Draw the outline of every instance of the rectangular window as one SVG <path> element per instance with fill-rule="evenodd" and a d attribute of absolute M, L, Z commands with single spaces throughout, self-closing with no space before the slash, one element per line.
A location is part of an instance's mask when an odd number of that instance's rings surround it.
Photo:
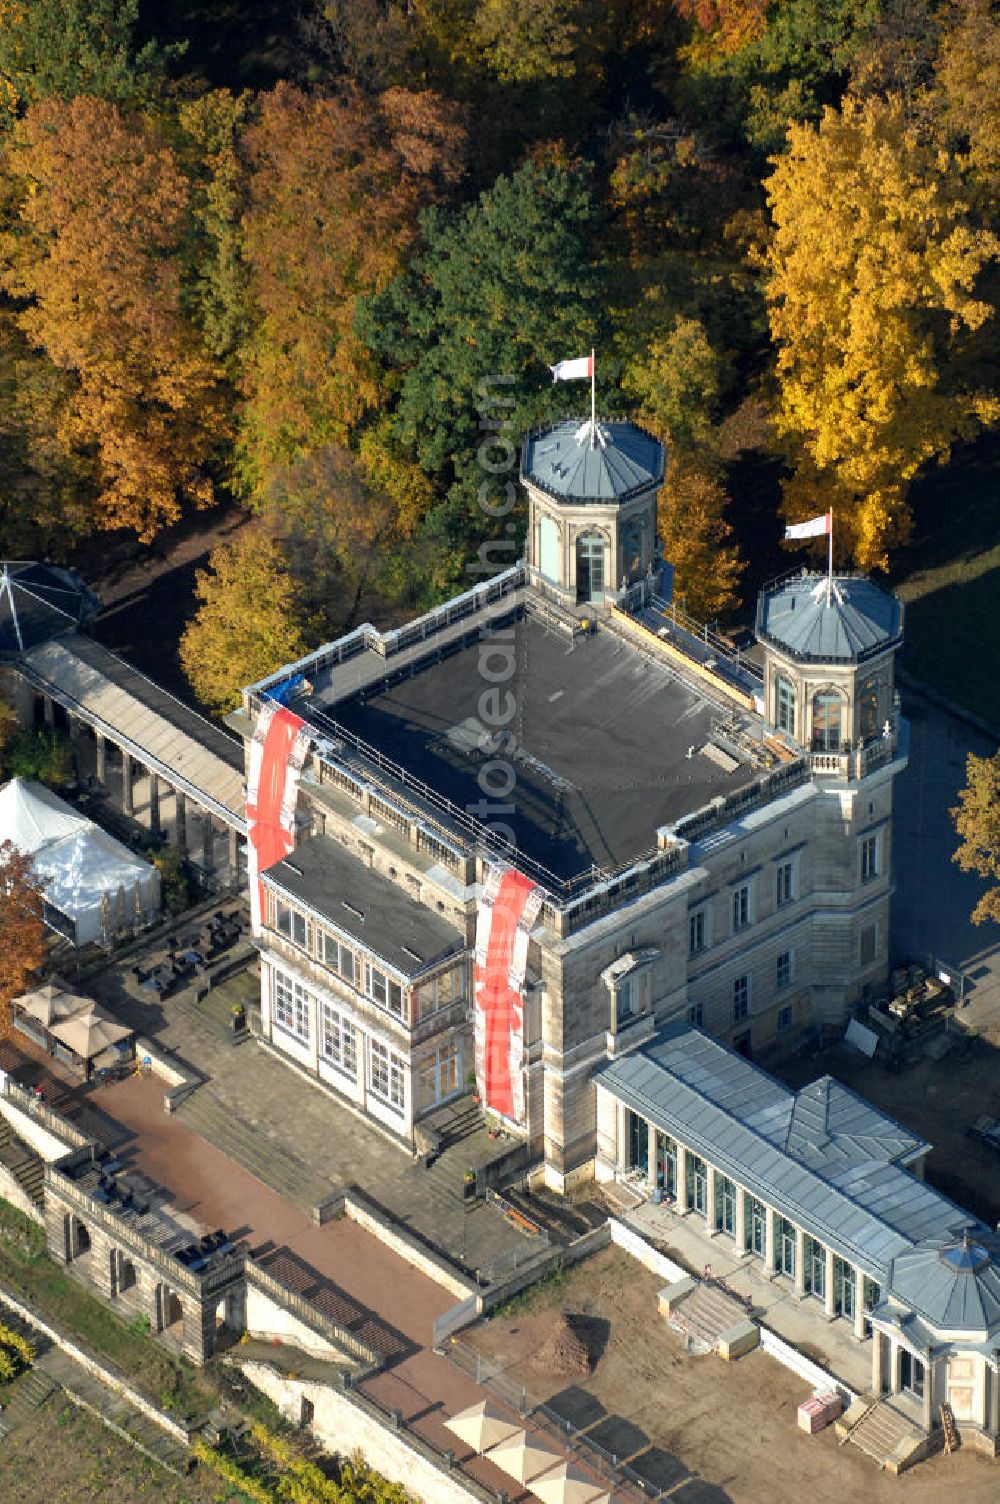
<path fill-rule="evenodd" d="M 352 1021 L 324 1001 L 321 1008 L 321 1050 L 324 1058 L 353 1080 L 357 1079 L 357 1036 Z"/>
<path fill-rule="evenodd" d="M 750 980 L 749 975 L 743 975 L 734 979 L 733 986 L 733 1021 L 737 1023 L 746 1019 L 749 1014 Z"/>
<path fill-rule="evenodd" d="M 794 862 L 786 861 L 776 867 L 776 907 L 781 908 L 794 901 Z"/>
<path fill-rule="evenodd" d="M 307 939 L 307 927 L 305 917 L 278 898 L 275 903 L 275 928 L 298 945 L 305 948 Z"/>
<path fill-rule="evenodd" d="M 689 949 L 691 955 L 696 955 L 702 952 L 706 947 L 706 913 L 703 908 L 690 914 L 689 919 Z"/>
<path fill-rule="evenodd" d="M 731 1236 L 735 1236 L 736 1220 L 736 1199 L 737 1189 L 735 1183 L 727 1177 L 717 1172 L 715 1182 L 715 1227 Z"/>
<path fill-rule="evenodd" d="M 776 988 L 780 990 L 789 986 L 793 978 L 793 952 L 789 950 L 778 954 L 776 961 Z"/>
<path fill-rule="evenodd" d="M 417 1077 L 418 1111 L 426 1111 L 455 1094 L 459 1088 L 461 1075 L 461 1047 L 458 1039 L 451 1039 L 439 1047 L 436 1052 L 423 1060 L 420 1064 Z"/>
<path fill-rule="evenodd" d="M 310 998 L 300 983 L 281 971 L 274 970 L 273 1013 L 274 1023 L 304 1043 L 308 1043 L 310 1038 Z"/>
<path fill-rule="evenodd" d="M 856 1279 L 854 1267 L 838 1256 L 834 1261 L 834 1308 L 837 1315 L 853 1318 L 855 1313 L 856 1291 Z"/>
<path fill-rule="evenodd" d="M 826 1249 L 822 1244 L 807 1235 L 804 1239 L 804 1281 L 806 1292 L 820 1299 L 825 1299 L 826 1281 Z"/>
<path fill-rule="evenodd" d="M 703 1027 L 704 1021 L 704 1006 L 702 1002 L 690 1004 L 687 1010 L 687 1019 L 689 1023 L 699 1028 Z"/>
<path fill-rule="evenodd" d="M 327 932 L 322 932 L 322 958 L 327 966 L 338 973 L 343 979 L 352 985 L 355 983 L 356 967 L 354 952 L 335 937 Z"/>
<path fill-rule="evenodd" d="M 404 998 L 402 989 L 400 984 L 369 963 L 365 963 L 366 993 L 375 1002 L 400 1019 L 404 1016 Z"/>
<path fill-rule="evenodd" d="M 779 1010 L 777 1017 L 777 1032 L 787 1032 L 792 1028 L 793 1018 L 793 1011 L 791 1006 L 785 1006 Z"/>
<path fill-rule="evenodd" d="M 859 960 L 862 967 L 869 966 L 875 962 L 878 945 L 878 928 L 875 923 L 866 927 L 860 932 L 859 941 Z"/>
<path fill-rule="evenodd" d="M 879 836 L 875 834 L 863 838 L 861 845 L 861 882 L 871 881 L 879 875 Z"/>
<path fill-rule="evenodd" d="M 686 1161 L 686 1178 L 688 1205 L 695 1211 L 703 1214 L 707 1213 L 707 1164 L 702 1158 L 689 1152 Z"/>
<path fill-rule="evenodd" d="M 386 1103 L 395 1110 L 402 1112 L 405 1104 L 405 1064 L 401 1057 L 380 1041 L 372 1039 L 369 1043 L 369 1088 L 372 1094 Z"/>
<path fill-rule="evenodd" d="M 750 885 L 746 882 L 733 891 L 733 931 L 737 932 L 747 927 L 750 922 Z"/>
<path fill-rule="evenodd" d="M 744 1234 L 746 1246 L 760 1258 L 766 1257 L 766 1209 L 763 1203 L 751 1195 L 746 1195 L 744 1203 Z"/>
<path fill-rule="evenodd" d="M 775 1250 L 776 1266 L 779 1272 L 790 1278 L 795 1278 L 796 1256 L 796 1230 L 794 1224 L 782 1217 L 775 1217 Z"/>
<path fill-rule="evenodd" d="M 618 1025 L 631 1018 L 634 1009 L 635 999 L 635 989 L 633 979 L 629 978 L 619 982 L 615 989 L 616 1011 L 616 1017 Z"/>

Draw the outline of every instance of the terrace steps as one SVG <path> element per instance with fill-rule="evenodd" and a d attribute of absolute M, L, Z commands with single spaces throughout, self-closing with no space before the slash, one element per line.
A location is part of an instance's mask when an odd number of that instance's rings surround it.
<path fill-rule="evenodd" d="M 32 1367 L 17 1379 L 10 1390 L 9 1396 L 0 1418 L 0 1438 L 4 1438 L 25 1421 L 47 1401 L 59 1386 L 45 1371 Z"/>
<path fill-rule="evenodd" d="M 0 1116 L 0 1161 L 5 1165 L 34 1204 L 40 1208 L 44 1205 L 44 1160 L 20 1139 L 6 1119 Z"/>
<path fill-rule="evenodd" d="M 697 1284 L 671 1312 L 671 1317 L 691 1339 L 712 1351 L 716 1349 L 722 1334 L 746 1318 L 746 1309 L 740 1301 L 708 1280 Z"/>
<path fill-rule="evenodd" d="M 203 1085 L 180 1104 L 176 1115 L 183 1124 L 228 1155 L 252 1175 L 302 1208 L 310 1209 L 329 1192 L 329 1185 L 319 1179 L 309 1168 L 270 1136 L 235 1113 Z"/>
<path fill-rule="evenodd" d="M 853 1428 L 847 1439 L 875 1461 L 882 1468 L 895 1473 L 903 1469 L 914 1452 L 925 1444 L 926 1438 L 921 1430 L 908 1418 L 890 1404 L 883 1401 L 873 1405 Z"/>
<path fill-rule="evenodd" d="M 42 1359 L 45 1372 L 54 1386 L 58 1384 L 72 1401 L 95 1414 L 101 1421 L 139 1451 L 176 1474 L 183 1476 L 189 1471 L 189 1449 L 183 1442 L 158 1426 L 154 1420 L 121 1395 L 113 1391 L 59 1349 L 54 1349 Z"/>

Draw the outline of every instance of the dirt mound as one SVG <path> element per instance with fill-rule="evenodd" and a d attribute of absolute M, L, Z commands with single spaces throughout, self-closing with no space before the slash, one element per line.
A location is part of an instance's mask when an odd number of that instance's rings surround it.
<path fill-rule="evenodd" d="M 591 1365 L 588 1347 L 575 1330 L 566 1315 L 560 1313 L 554 1317 L 547 1336 L 529 1360 L 530 1367 L 536 1371 L 559 1377 L 590 1374 Z"/>

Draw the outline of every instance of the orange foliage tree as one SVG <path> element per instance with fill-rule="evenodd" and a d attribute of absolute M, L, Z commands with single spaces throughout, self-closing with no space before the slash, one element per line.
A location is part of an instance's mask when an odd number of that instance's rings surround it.
<path fill-rule="evenodd" d="M 454 108 L 434 96 L 393 89 L 373 103 L 348 86 L 334 97 L 319 97 L 282 83 L 260 100 L 259 118 L 244 136 L 251 169 L 245 239 L 255 326 L 245 369 L 246 404 L 240 440 L 240 473 L 248 496 L 260 500 L 273 470 L 325 445 L 346 443 L 356 422 L 378 402 L 377 369 L 353 331 L 356 298 L 381 290 L 396 275 L 416 232 L 417 209 L 451 186 L 461 174 L 465 137 Z"/>
<path fill-rule="evenodd" d="M 674 9 L 684 18 L 693 20 L 703 32 L 715 34 L 724 51 L 733 51 L 758 37 L 765 29 L 765 17 L 772 0 L 673 0 Z"/>
<path fill-rule="evenodd" d="M 88 457 L 94 489 L 94 522 L 101 527 L 130 527 L 145 541 L 180 515 L 184 502 L 205 506 L 214 498 L 208 463 L 226 430 L 222 376 L 186 311 L 181 270 L 190 223 L 188 185 L 174 153 L 149 123 L 128 116 L 106 101 L 79 96 L 67 104 L 53 97 L 32 106 L 15 129 L 7 158 L 13 222 L 0 241 L 0 286 L 20 302 L 18 321 L 30 343 L 43 350 L 55 367 L 72 375 L 68 393 L 52 417 L 56 440 L 67 453 Z"/>
<path fill-rule="evenodd" d="M 43 897 L 32 876 L 30 857 L 21 852 L 8 840 L 0 844 L 0 1037 L 6 1037 L 10 1028 L 10 1005 L 12 1000 L 24 992 L 45 959 L 45 926 L 43 920 Z"/>

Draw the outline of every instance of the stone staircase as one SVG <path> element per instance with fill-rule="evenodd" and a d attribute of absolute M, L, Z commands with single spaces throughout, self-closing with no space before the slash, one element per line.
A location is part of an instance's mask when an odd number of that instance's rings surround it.
<path fill-rule="evenodd" d="M 161 1428 L 147 1415 L 122 1396 L 107 1387 L 59 1349 L 54 1347 L 39 1363 L 39 1373 L 49 1378 L 53 1388 L 60 1387 L 71 1400 L 94 1413 L 102 1422 L 145 1455 L 179 1476 L 184 1476 L 190 1469 L 189 1450 L 185 1444 Z"/>
<path fill-rule="evenodd" d="M 695 1342 L 709 1351 L 715 1351 L 721 1335 L 746 1319 L 747 1313 L 743 1304 L 710 1281 L 701 1281 L 671 1311 L 671 1319 Z"/>
<path fill-rule="evenodd" d="M 880 1467 L 895 1474 L 919 1459 L 914 1454 L 925 1447 L 927 1439 L 923 1431 L 887 1401 L 875 1402 L 853 1427 L 845 1439 L 877 1462 Z"/>
<path fill-rule="evenodd" d="M 309 1210 L 329 1193 L 330 1187 L 267 1133 L 240 1118 L 206 1087 L 202 1086 L 180 1104 L 176 1114 L 183 1124 L 217 1147 L 258 1179 L 303 1209 Z"/>
<path fill-rule="evenodd" d="M 19 1425 L 25 1421 L 46 1402 L 60 1386 L 45 1370 L 33 1367 L 21 1375 L 12 1385 L 7 1402 L 0 1414 L 0 1439 L 4 1439 Z"/>
<path fill-rule="evenodd" d="M 15 1133 L 7 1119 L 0 1117 L 0 1159 L 33 1203 L 41 1209 L 44 1202 L 44 1160 L 25 1144 Z"/>

